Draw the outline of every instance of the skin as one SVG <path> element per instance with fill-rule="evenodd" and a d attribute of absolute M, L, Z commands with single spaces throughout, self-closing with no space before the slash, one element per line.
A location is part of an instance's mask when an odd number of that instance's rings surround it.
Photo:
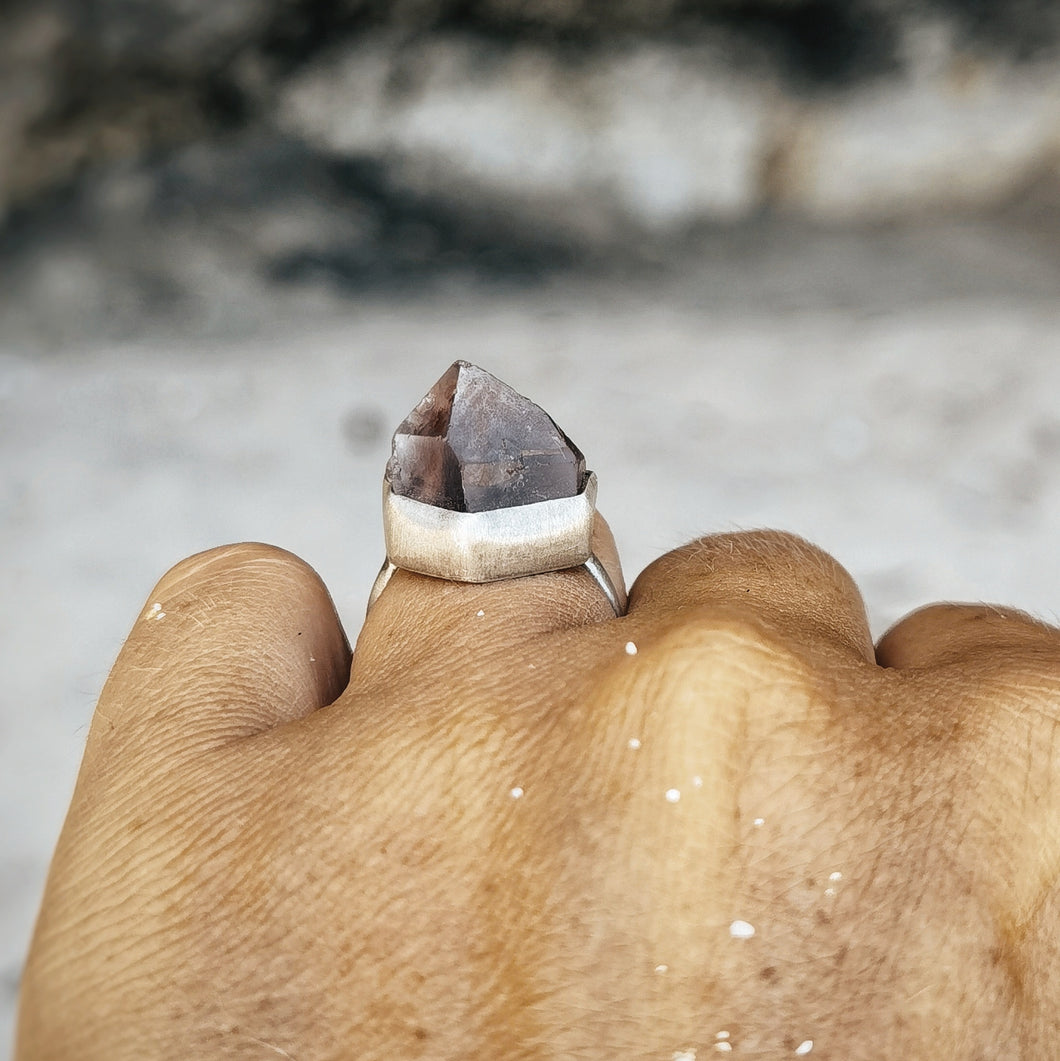
<path fill-rule="evenodd" d="M 913 613 L 873 647 L 858 590 L 838 563 L 802 540 L 775 532 L 711 536 L 660 558 L 635 581 L 627 617 L 617 619 L 585 573 L 567 572 L 483 586 L 451 584 L 398 572 L 365 623 L 352 658 L 325 587 L 303 561 L 272 547 L 240 544 L 181 562 L 153 590 L 110 676 L 94 716 L 75 796 L 54 858 L 23 983 L 16 1057 L 22 1061 L 167 1058 L 413 1059 L 663 1059 L 716 1056 L 793 1057 L 829 1058 L 1052 1059 L 1060 1038 L 1060 744 L 1060 631 L 1005 608 L 939 605 Z M 597 551 L 617 576 L 614 544 L 601 520 Z M 730 925 L 753 925 L 752 938 L 734 938 Z"/>

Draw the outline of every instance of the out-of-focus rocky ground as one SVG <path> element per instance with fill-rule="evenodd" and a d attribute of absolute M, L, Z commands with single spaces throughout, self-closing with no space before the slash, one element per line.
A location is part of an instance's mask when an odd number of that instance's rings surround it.
<path fill-rule="evenodd" d="M 995 599 L 1056 619 L 1060 570 L 1052 561 L 1060 515 L 1059 7 L 1049 2 L 744 0 L 572 0 L 372 3 L 368 0 L 11 0 L 0 13 L 0 665 L 7 681 L 0 708 L 0 1044 L 8 1040 L 20 963 L 94 700 L 121 641 L 156 577 L 180 556 L 225 541 L 262 538 L 298 551 L 322 572 L 353 635 L 381 554 L 377 491 L 392 428 L 455 357 L 477 361 L 543 404 L 588 455 L 631 577 L 659 552 L 703 531 L 772 524 L 804 534 L 831 550 L 860 581 L 875 632 L 930 598 Z"/>
<path fill-rule="evenodd" d="M 87 333 L 124 337 L 163 323 L 237 329 L 255 324 L 260 284 L 323 285 L 353 291 L 451 280 L 531 279 L 563 268 L 626 269 L 668 261 L 705 227 L 779 217 L 828 226 L 908 222 L 928 214 L 994 210 L 1016 202 L 1054 203 L 1060 142 L 1060 7 L 1044 0 L 990 6 L 971 0 L 633 0 L 612 4 L 587 0 L 415 0 L 386 4 L 365 0 L 14 0 L 0 12 L 0 307 L 6 336 L 76 341 Z"/>

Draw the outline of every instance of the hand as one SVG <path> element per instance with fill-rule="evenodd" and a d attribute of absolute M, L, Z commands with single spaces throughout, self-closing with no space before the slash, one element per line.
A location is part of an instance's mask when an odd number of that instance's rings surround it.
<path fill-rule="evenodd" d="M 17 1056 L 22 1060 L 200 1058 L 660 1059 L 732 1056 L 833 1058 L 1054 1058 L 1060 1039 L 1060 744 L 1060 632 L 1009 610 L 936 605 L 906 618 L 873 650 L 860 598 L 848 575 L 828 556 L 789 535 L 761 533 L 710 537 L 661 558 L 636 581 L 627 618 L 615 620 L 589 576 L 571 572 L 476 587 L 397 573 L 365 624 L 352 661 L 325 588 L 300 560 L 264 545 L 227 547 L 183 561 L 155 588 L 118 659 L 96 710 L 75 795 L 53 863 L 23 986 Z M 597 553 L 614 568 L 613 545 L 601 525 Z"/>

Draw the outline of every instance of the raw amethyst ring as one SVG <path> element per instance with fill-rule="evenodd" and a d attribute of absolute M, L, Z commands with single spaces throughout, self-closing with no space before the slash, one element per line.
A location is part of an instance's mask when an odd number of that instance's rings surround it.
<path fill-rule="evenodd" d="M 483 369 L 460 360 L 447 371 L 396 430 L 383 484 L 383 516 L 387 558 L 369 597 L 370 609 L 398 568 L 441 579 L 477 584 L 585 566 L 619 616 L 625 612 L 626 594 L 620 579 L 617 587 L 592 551 L 592 537 L 596 510 L 597 478 L 586 469 L 583 455 L 545 412 Z"/>

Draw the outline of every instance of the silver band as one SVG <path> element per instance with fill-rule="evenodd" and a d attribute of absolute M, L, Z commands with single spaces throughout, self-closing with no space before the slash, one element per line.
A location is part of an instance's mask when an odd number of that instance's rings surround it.
<path fill-rule="evenodd" d="M 593 578 L 603 592 L 617 617 L 625 614 L 626 604 L 625 595 L 619 593 L 606 570 L 596 557 L 593 555 L 581 565 Z M 398 570 L 398 566 L 387 560 L 383 565 L 373 585 L 367 606 L 369 611 L 385 588 L 394 572 Z"/>
<path fill-rule="evenodd" d="M 385 477 L 383 484 L 383 519 L 387 559 L 376 580 L 369 598 L 369 610 L 378 598 L 397 568 L 452 581 L 483 583 L 568 569 L 584 566 L 603 591 L 617 616 L 624 614 L 626 605 L 624 588 L 617 588 L 591 548 L 597 489 L 596 475 L 589 471 L 583 491 L 576 496 L 483 512 L 458 512 L 426 504 L 394 493 Z"/>

